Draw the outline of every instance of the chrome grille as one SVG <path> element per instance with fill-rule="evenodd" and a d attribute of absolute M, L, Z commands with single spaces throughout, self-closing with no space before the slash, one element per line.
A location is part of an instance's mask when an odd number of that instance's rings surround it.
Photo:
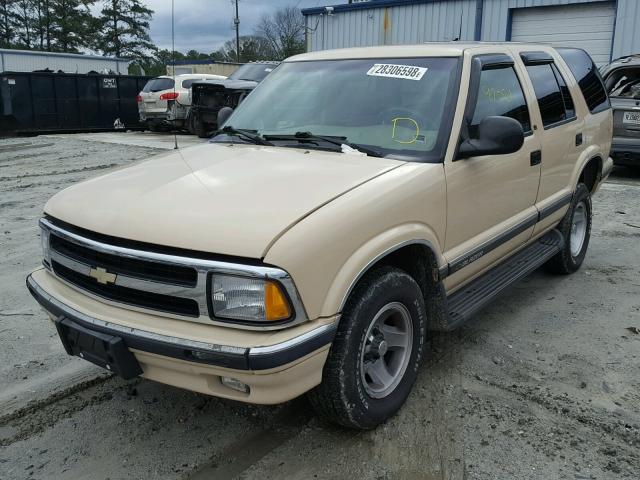
<path fill-rule="evenodd" d="M 277 279 L 286 289 L 292 301 L 296 314 L 295 321 L 287 325 L 275 326 L 234 326 L 235 328 L 256 329 L 274 329 L 287 327 L 307 320 L 307 316 L 291 278 L 282 270 L 272 267 L 257 265 L 250 265 L 161 253 L 158 246 L 150 246 L 148 250 L 126 247 L 112 239 L 112 243 L 101 236 L 59 223 L 52 219 L 42 218 L 40 222 L 45 253 L 44 264 L 47 269 L 64 282 L 94 298 L 107 303 L 134 310 L 203 323 L 230 326 L 209 317 L 207 285 L 210 274 L 223 273 L 252 277 Z"/>

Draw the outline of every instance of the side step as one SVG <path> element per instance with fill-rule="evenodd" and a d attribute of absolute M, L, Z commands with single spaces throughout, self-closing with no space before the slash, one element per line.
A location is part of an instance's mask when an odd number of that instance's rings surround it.
<path fill-rule="evenodd" d="M 558 230 L 552 230 L 540 239 L 460 289 L 447 298 L 449 314 L 448 323 L 448 329 L 452 330 L 460 326 L 479 310 L 488 304 L 499 294 L 509 286 L 528 275 L 564 248 L 564 238 Z"/>

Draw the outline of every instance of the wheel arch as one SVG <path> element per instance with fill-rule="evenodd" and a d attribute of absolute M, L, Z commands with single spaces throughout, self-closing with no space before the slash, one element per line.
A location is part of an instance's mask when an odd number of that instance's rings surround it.
<path fill-rule="evenodd" d="M 604 156 L 601 151 L 593 148 L 584 151 L 580 159 L 576 164 L 571 185 L 573 192 L 578 183 L 584 183 L 592 194 L 596 191 L 602 176 L 604 161 Z"/>
<path fill-rule="evenodd" d="M 411 238 L 397 239 L 392 242 L 386 242 L 385 246 L 379 245 L 373 251 L 370 244 L 376 244 L 376 238 L 359 248 L 345 265 L 329 290 L 322 312 L 332 311 L 341 313 L 355 288 L 365 275 L 379 266 L 393 266 L 401 269 L 411 276 L 418 283 L 424 296 L 430 321 L 438 320 L 440 309 L 431 310 L 430 305 L 434 304 L 440 305 L 441 302 L 430 302 L 432 296 L 444 298 L 444 290 L 441 280 L 446 274 L 447 265 L 435 236 L 422 235 Z M 367 260 L 356 260 L 365 258 L 360 253 L 368 251 Z M 371 251 L 377 252 L 371 255 Z"/>
<path fill-rule="evenodd" d="M 596 189 L 602 174 L 603 164 L 603 160 L 601 156 L 597 154 L 587 160 L 582 169 L 578 177 L 578 183 L 584 183 L 592 194 Z"/>

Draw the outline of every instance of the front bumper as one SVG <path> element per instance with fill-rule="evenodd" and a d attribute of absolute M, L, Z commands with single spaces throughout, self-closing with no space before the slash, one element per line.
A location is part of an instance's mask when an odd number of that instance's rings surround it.
<path fill-rule="evenodd" d="M 37 270 L 27 277 L 28 290 L 56 323 L 67 319 L 84 329 L 98 334 L 111 335 L 122 339 L 127 348 L 133 353 L 140 364 L 144 377 L 183 388 L 213 395 L 256 403 L 278 403 L 292 399 L 320 383 L 322 369 L 337 326 L 336 319 L 314 326 L 282 341 L 283 332 L 278 333 L 280 341 L 269 344 L 266 340 L 273 337 L 274 332 L 239 332 L 238 335 L 251 336 L 254 340 L 251 346 L 236 344 L 219 344 L 160 333 L 119 323 L 104 317 L 105 310 L 111 312 L 119 310 L 123 316 L 134 314 L 111 307 L 95 308 L 100 314 L 89 314 L 85 306 L 100 302 L 79 294 L 44 270 Z M 247 395 L 222 385 L 221 376 L 232 377 L 248 385 L 251 389 Z M 83 308 L 76 304 L 78 297 L 84 302 Z M 264 344 L 254 341 L 260 338 L 265 338 Z"/>

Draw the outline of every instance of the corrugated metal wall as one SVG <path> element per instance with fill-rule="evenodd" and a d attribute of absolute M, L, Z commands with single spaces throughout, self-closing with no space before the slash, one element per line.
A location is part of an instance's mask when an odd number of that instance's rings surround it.
<path fill-rule="evenodd" d="M 376 8 L 373 2 L 366 8 L 337 12 L 332 15 L 306 15 L 307 35 L 307 46 L 309 51 L 357 46 L 418 43 L 429 41 L 447 41 L 459 36 L 460 29 L 462 40 L 474 40 L 477 7 L 482 4 L 481 41 L 506 41 L 509 32 L 510 12 L 516 8 L 522 8 L 600 2 L 606 0 L 484 0 L 480 2 L 473 0 L 438 0 L 408 5 L 389 6 Z M 640 0 L 608 0 L 616 5 L 617 11 L 612 54 L 613 58 L 640 52 Z"/>
<path fill-rule="evenodd" d="M 622 56 L 636 53 L 640 53 L 640 15 L 640 1 L 636 0 L 617 0 L 617 7 L 616 28 L 613 46 L 613 59 L 618 58 Z"/>
<path fill-rule="evenodd" d="M 544 6 L 564 5 L 578 3 L 589 3 L 603 1 L 601 0 L 485 0 L 483 9 L 482 30 L 482 34 L 481 39 L 485 41 L 505 41 L 507 33 L 509 20 L 509 10 L 515 8 L 537 7 Z"/>
<path fill-rule="evenodd" d="M 446 0 L 446 1 L 408 5 L 402 5 L 395 7 L 363 9 L 340 12 L 330 15 L 307 15 L 306 24 L 309 29 L 307 39 L 309 51 L 360 46 L 419 43 L 430 41 L 442 41 L 453 40 L 461 34 L 461 40 L 474 40 L 476 0 Z"/>
<path fill-rule="evenodd" d="M 2 49 L 0 52 L 0 71 L 31 72 L 39 70 L 49 69 L 55 71 L 61 70 L 67 73 L 78 73 L 83 74 L 92 71 L 100 71 L 105 69 L 109 69 L 117 73 L 127 74 L 128 66 L 128 61 L 114 59 L 105 57 L 72 55 L 44 53 L 25 51 Z"/>

